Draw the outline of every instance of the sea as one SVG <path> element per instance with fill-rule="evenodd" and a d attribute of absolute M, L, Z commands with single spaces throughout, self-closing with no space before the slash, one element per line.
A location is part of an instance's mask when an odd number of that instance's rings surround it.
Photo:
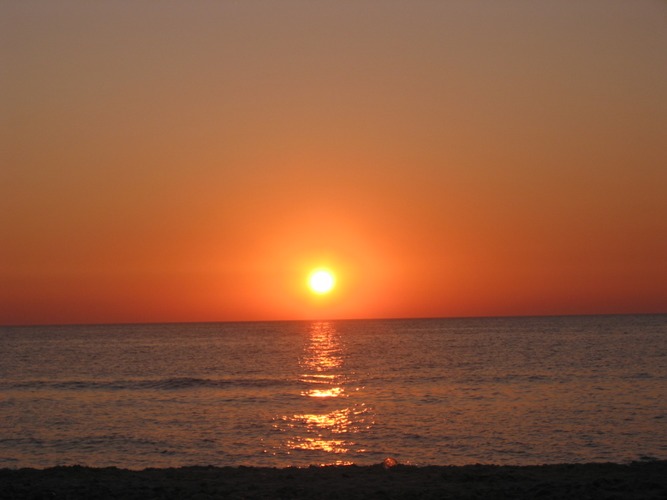
<path fill-rule="evenodd" d="M 336 464 L 375 465 L 390 456 L 400 463 L 419 465 L 507 464 L 524 465 L 555 463 L 616 462 L 667 459 L 667 315 L 621 315 L 511 318 L 424 319 L 0 327 L 0 468 L 47 467 L 60 465 L 111 466 L 134 469 L 196 465 L 285 467 Z"/>

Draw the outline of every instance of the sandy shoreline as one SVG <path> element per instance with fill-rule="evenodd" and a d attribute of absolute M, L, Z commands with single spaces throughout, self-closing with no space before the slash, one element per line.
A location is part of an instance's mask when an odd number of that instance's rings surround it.
<path fill-rule="evenodd" d="M 489 465 L 416 467 L 399 465 L 390 469 L 380 466 L 337 466 L 281 469 L 245 467 L 190 467 L 136 471 L 113 468 L 61 467 L 46 469 L 0 469 L 0 499 L 137 499 L 154 498 L 158 499 L 273 498 L 425 498 L 499 499 L 520 498 L 667 499 L 667 461 L 635 462 L 628 465 L 608 464 L 571 464 L 536 466 L 495 466 Z"/>

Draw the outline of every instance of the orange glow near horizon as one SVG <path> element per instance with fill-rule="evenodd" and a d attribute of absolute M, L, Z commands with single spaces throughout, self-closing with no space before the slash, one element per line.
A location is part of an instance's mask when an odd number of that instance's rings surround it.
<path fill-rule="evenodd" d="M 0 324 L 109 323 L 637 313 L 667 313 L 667 150 L 662 132 L 667 121 L 667 32 L 664 28 L 665 5 L 659 2 L 622 2 L 610 9 L 604 0 L 581 3 L 545 2 L 535 9 L 522 2 L 390 2 L 378 7 L 368 1 L 264 4 L 257 1 L 135 5 L 71 0 L 65 10 L 46 0 L 0 3 L 0 18 L 4 19 L 3 78 L 0 162 Z M 335 286 L 327 293 L 315 294 L 303 280 L 321 264 L 335 273 Z"/>

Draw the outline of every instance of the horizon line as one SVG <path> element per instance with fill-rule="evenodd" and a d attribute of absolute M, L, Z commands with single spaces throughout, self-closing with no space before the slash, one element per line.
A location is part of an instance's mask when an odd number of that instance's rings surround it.
<path fill-rule="evenodd" d="M 98 322 L 33 323 L 0 324 L 0 328 L 42 327 L 115 326 L 166 325 L 211 324 L 256 323 L 274 323 L 327 322 L 376 321 L 436 320 L 485 319 L 541 318 L 576 317 L 625 316 L 654 316 L 667 315 L 667 312 L 628 312 L 624 313 L 604 313 L 528 314 L 458 316 L 432 316 L 408 317 L 326 318 L 294 319 L 235 320 L 209 320 L 187 321 L 140 321 Z"/>

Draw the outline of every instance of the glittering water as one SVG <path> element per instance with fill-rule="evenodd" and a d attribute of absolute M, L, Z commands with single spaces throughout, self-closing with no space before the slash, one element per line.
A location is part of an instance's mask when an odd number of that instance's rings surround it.
<path fill-rule="evenodd" d="M 67 464 L 137 468 L 200 464 L 281 466 L 338 463 L 377 464 L 388 456 L 413 464 L 465 464 L 469 463 L 524 464 L 596 461 L 622 462 L 650 458 L 667 459 L 667 315 L 643 316 L 247 323 L 0 328 L 0 467 L 42 467 Z"/>

